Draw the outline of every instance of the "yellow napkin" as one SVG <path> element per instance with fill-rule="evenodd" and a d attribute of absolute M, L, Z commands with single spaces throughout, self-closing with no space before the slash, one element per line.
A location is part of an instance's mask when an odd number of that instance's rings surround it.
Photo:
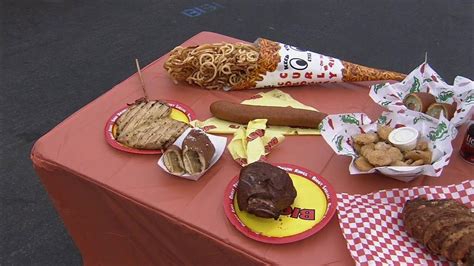
<path fill-rule="evenodd" d="M 249 100 L 244 100 L 241 104 L 267 106 L 275 106 L 286 107 L 288 106 L 299 109 L 313 110 L 318 111 L 314 108 L 303 104 L 295 100 L 288 94 L 276 89 L 265 93 L 262 92 L 255 95 Z M 213 117 L 212 117 L 204 121 L 195 120 L 190 122 L 193 127 L 198 127 L 209 133 L 220 134 L 234 134 L 239 129 L 245 127 L 245 125 L 229 122 Z M 298 128 L 282 126 L 267 126 L 269 127 L 265 130 L 274 134 L 291 135 L 320 135 L 320 130 L 318 129 Z"/>
<path fill-rule="evenodd" d="M 276 145 L 284 140 L 284 136 L 278 133 L 266 131 L 266 119 L 256 119 L 248 123 L 247 127 L 240 127 L 235 133 L 227 148 L 232 156 L 240 165 L 244 166 L 251 163 L 265 158 L 265 157 L 271 150 Z"/>

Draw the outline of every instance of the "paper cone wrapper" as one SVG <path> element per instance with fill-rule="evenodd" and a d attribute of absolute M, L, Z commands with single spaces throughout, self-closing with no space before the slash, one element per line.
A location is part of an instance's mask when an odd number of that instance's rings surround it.
<path fill-rule="evenodd" d="M 256 70 L 248 75 L 246 79 L 228 89 L 239 90 L 243 89 L 292 86 L 302 86 L 320 83 L 339 82 L 350 82 L 380 80 L 395 80 L 399 81 L 404 79 L 407 75 L 390 71 L 372 68 L 344 61 L 339 59 L 309 51 L 305 51 L 293 46 L 264 39 L 258 39 L 255 43 L 259 49 L 259 57 Z"/>

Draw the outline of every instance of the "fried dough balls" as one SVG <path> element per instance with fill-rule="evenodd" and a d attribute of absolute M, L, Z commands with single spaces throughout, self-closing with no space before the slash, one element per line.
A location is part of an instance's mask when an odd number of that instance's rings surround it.
<path fill-rule="evenodd" d="M 354 161 L 356 168 L 362 171 L 368 171 L 372 169 L 373 167 L 373 165 L 369 163 L 365 157 L 361 156 Z"/>
<path fill-rule="evenodd" d="M 394 147 L 390 147 L 386 152 L 389 157 L 391 158 L 392 162 L 398 161 L 402 161 L 404 158 L 403 154 L 402 153 L 398 148 Z"/>
<path fill-rule="evenodd" d="M 373 151 L 368 153 L 367 155 L 367 159 L 372 165 L 377 167 L 382 166 L 386 166 L 391 164 L 392 162 L 392 158 L 389 156 L 387 156 L 386 152 L 381 150 L 375 150 Z"/>
<path fill-rule="evenodd" d="M 358 144 L 365 145 L 371 143 L 377 142 L 379 138 L 377 134 L 375 133 L 362 133 L 364 134 L 360 134 L 353 136 L 353 138 L 354 142 Z"/>
<path fill-rule="evenodd" d="M 374 143 L 370 143 L 370 144 L 365 145 L 361 147 L 360 152 L 361 155 L 365 157 L 367 157 L 369 153 L 375 150 L 375 145 Z"/>
<path fill-rule="evenodd" d="M 388 137 L 394 128 L 387 126 L 378 126 L 378 131 L 376 132 L 358 134 L 353 136 L 353 147 L 355 151 L 359 156 L 354 162 L 355 167 L 359 170 L 365 172 L 369 171 L 375 167 L 392 166 L 418 166 L 427 164 L 431 164 L 432 156 L 432 152 L 430 151 L 428 142 L 422 140 L 418 142 L 414 150 L 403 152 L 388 141 Z"/>
<path fill-rule="evenodd" d="M 413 161 L 422 160 L 424 164 L 430 164 L 431 162 L 432 156 L 432 152 L 430 151 L 423 151 L 417 150 L 413 150 L 405 153 L 405 158 L 408 159 L 412 159 Z"/>
<path fill-rule="evenodd" d="M 394 129 L 388 126 L 379 126 L 378 129 L 377 133 L 381 140 L 388 141 L 388 137 L 389 135 Z"/>
<path fill-rule="evenodd" d="M 379 142 L 375 144 L 374 149 L 376 150 L 380 150 L 384 151 L 388 150 L 393 147 L 391 145 L 384 142 Z"/>

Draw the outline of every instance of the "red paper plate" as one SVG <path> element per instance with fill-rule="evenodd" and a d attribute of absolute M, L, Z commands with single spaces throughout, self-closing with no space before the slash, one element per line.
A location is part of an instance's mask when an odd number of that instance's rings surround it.
<path fill-rule="evenodd" d="M 117 141 L 114 136 L 113 131 L 115 126 L 115 122 L 128 108 L 128 106 L 120 109 L 113 114 L 107 121 L 106 125 L 104 129 L 105 138 L 108 144 L 110 144 L 114 148 L 126 152 L 137 154 L 161 154 L 163 150 L 149 150 L 132 148 L 122 144 Z M 171 115 L 172 118 L 180 121 L 188 123 L 196 118 L 194 111 L 186 105 L 175 101 L 169 100 L 163 100 L 173 108 Z"/>
<path fill-rule="evenodd" d="M 239 176 L 235 176 L 228 185 L 225 191 L 224 198 L 224 207 L 226 216 L 234 227 L 243 234 L 250 238 L 261 242 L 275 244 L 282 244 L 294 242 L 304 239 L 318 232 L 328 223 L 335 213 L 336 209 L 336 195 L 331 185 L 323 178 L 319 175 L 307 169 L 301 167 L 288 164 L 273 164 L 288 172 L 297 191 L 297 196 L 293 204 L 280 215 L 279 220 L 262 218 L 239 210 L 236 199 L 236 189 L 238 182 Z"/>

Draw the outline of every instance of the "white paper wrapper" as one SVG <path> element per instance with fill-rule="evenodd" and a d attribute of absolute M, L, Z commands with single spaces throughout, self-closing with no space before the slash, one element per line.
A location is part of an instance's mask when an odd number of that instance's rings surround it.
<path fill-rule="evenodd" d="M 278 52 L 280 60 L 275 71 L 269 72 L 263 77 L 263 80 L 257 82 L 256 88 L 267 87 L 296 86 L 329 82 L 338 82 L 342 81 L 343 74 L 342 71 L 344 67 L 341 60 L 313 52 L 302 50 L 296 47 L 280 43 L 278 43 L 280 48 Z"/>
<path fill-rule="evenodd" d="M 373 173 L 377 171 L 383 174 L 402 181 L 409 182 L 419 175 L 440 176 L 442 172 L 443 167 L 447 165 L 453 150 L 451 144 L 452 136 L 457 134 L 456 128 L 443 117 L 439 120 L 427 119 L 423 116 L 419 115 L 415 117 L 410 116 L 405 113 L 385 112 L 379 117 L 378 121 L 372 122 L 366 114 L 360 113 L 352 113 L 332 115 L 327 116 L 322 122 L 321 134 L 337 155 L 342 155 L 351 156 L 352 160 L 349 166 L 349 170 L 351 174 L 362 174 Z M 358 156 L 352 146 L 352 136 L 357 134 L 373 132 L 377 132 L 377 124 L 387 125 L 393 128 L 397 128 L 407 126 L 413 127 L 419 131 L 421 139 L 428 141 L 430 150 L 433 152 L 431 165 L 426 165 L 410 167 L 395 167 L 391 166 L 383 167 L 377 167 L 367 172 L 359 171 L 354 165 L 354 161 Z"/>
<path fill-rule="evenodd" d="M 439 255 L 430 254 L 426 246 L 409 236 L 403 225 L 402 214 L 405 201 L 421 196 L 431 199 L 455 199 L 469 207 L 474 211 L 474 180 L 467 180 L 462 183 L 445 186 L 430 186 L 414 187 L 399 189 L 383 190 L 376 192 L 362 195 L 358 194 L 353 195 L 345 193 L 337 193 L 338 202 L 337 207 L 340 227 L 347 242 L 347 246 L 356 265 L 408 265 L 455 266 L 456 264 Z"/>
<path fill-rule="evenodd" d="M 460 76 L 456 77 L 453 85 L 449 85 L 430 67 L 428 63 L 423 63 L 409 74 L 402 82 L 391 84 L 387 83 L 383 84 L 376 84 L 372 86 L 369 95 L 378 104 L 392 111 L 403 111 L 412 116 L 423 116 L 427 118 L 434 119 L 425 114 L 407 109 L 403 104 L 403 100 L 408 94 L 416 92 L 429 92 L 435 96 L 437 102 L 451 104 L 457 102 L 457 109 L 453 117 L 450 122 L 457 127 L 469 120 L 472 114 L 474 103 L 474 82 L 468 79 Z"/>
<path fill-rule="evenodd" d="M 196 181 L 210 169 L 219 159 L 222 155 L 225 149 L 227 141 L 227 137 L 221 137 L 209 134 L 206 134 L 209 138 L 215 148 L 215 152 L 210 162 L 209 166 L 203 173 L 196 175 L 185 174 L 183 175 L 177 175 L 170 172 L 168 170 L 165 166 L 163 160 L 163 156 L 161 156 L 157 163 L 159 167 L 169 174 L 187 179 Z M 199 129 L 188 128 L 188 129 L 172 144 L 182 148 L 182 143 L 191 130 L 201 130 Z"/>

